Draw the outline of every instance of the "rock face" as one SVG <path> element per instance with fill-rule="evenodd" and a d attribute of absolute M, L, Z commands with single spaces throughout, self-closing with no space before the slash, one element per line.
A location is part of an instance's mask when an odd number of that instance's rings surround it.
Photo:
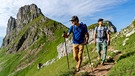
<path fill-rule="evenodd" d="M 111 21 L 106 21 L 108 25 L 108 29 L 112 32 L 116 33 L 117 31 L 116 27 L 113 25 Z"/>
<path fill-rule="evenodd" d="M 65 43 L 65 42 L 60 44 L 57 46 L 58 57 L 59 59 L 63 57 L 64 56 L 66 56 Z M 68 54 L 72 52 L 72 40 L 66 39 L 66 43 L 67 52 Z"/>
<path fill-rule="evenodd" d="M 20 8 L 18 13 L 17 14 L 17 21 L 16 19 L 17 25 L 17 29 L 18 31 L 21 30 L 22 27 L 25 27 L 23 26 L 29 23 L 29 22 L 41 15 L 43 15 L 40 9 L 41 8 L 39 8 L 34 4 L 30 4 L 32 5 L 25 5 L 25 6 Z"/>
<path fill-rule="evenodd" d="M 10 43 L 11 39 L 13 39 L 12 33 L 13 33 L 16 27 L 16 22 L 15 18 L 11 17 L 10 18 L 8 21 L 7 27 L 6 36 L 5 38 L 2 46 L 6 46 Z"/>
<path fill-rule="evenodd" d="M 34 32 L 38 30 L 36 26 L 33 25 L 37 25 L 36 23 L 32 25 L 35 27 L 30 26 L 29 29 L 30 30 L 25 30 L 24 27 L 27 28 L 24 26 L 28 26 L 30 22 L 37 18 L 41 16 L 43 16 L 43 17 L 40 21 L 39 23 L 44 22 L 50 19 L 48 19 L 48 18 L 43 15 L 40 9 L 41 8 L 39 8 L 34 4 L 30 4 L 32 5 L 26 5 L 20 8 L 18 13 L 17 14 L 17 19 L 16 19 L 12 17 L 10 17 L 8 21 L 6 35 L 4 39 L 3 38 L 3 42 L 2 47 L 8 47 L 8 51 L 6 52 L 15 52 L 19 50 L 19 49 L 23 49 L 22 50 L 27 48 L 30 45 L 36 40 L 38 39 L 38 37 L 37 33 Z M 45 34 L 46 32 L 47 34 L 46 29 L 49 33 L 48 29 L 44 28 L 45 29 L 41 31 L 45 31 Z M 17 37 L 21 34 L 24 34 L 20 37 Z M 26 42 L 24 42 L 28 39 L 30 40 Z M 25 43 L 25 44 L 22 48 L 21 46 Z M 40 32 L 39 36 L 41 34 Z M 29 39 L 29 38 L 31 37 L 31 39 Z M 30 36 L 34 36 L 32 37 Z M 16 39 L 16 43 L 15 41 Z M 20 33 L 21 32 L 23 33 Z"/>
<path fill-rule="evenodd" d="M 11 35 L 13 32 L 13 31 L 16 27 L 16 21 L 14 17 L 13 19 L 12 15 L 8 21 L 7 27 L 8 25 L 7 30 L 7 35 Z"/>
<path fill-rule="evenodd" d="M 118 37 L 120 36 L 118 35 L 122 36 L 126 36 L 127 38 L 133 34 L 135 33 L 135 25 L 134 27 L 135 23 L 135 20 L 133 20 L 133 22 L 128 26 L 120 31 L 121 32 L 116 33 L 115 37 L 113 38 Z"/>

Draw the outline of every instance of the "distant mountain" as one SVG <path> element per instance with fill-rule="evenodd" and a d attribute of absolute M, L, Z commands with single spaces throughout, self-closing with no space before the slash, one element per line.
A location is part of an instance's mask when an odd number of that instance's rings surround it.
<path fill-rule="evenodd" d="M 51 39 L 48 40 L 50 40 L 56 37 L 54 35 L 55 31 L 57 31 L 63 27 L 65 27 L 62 24 L 52 20 L 44 16 L 41 11 L 40 8 L 39 8 L 34 4 L 30 4 L 32 5 L 25 5 L 25 6 L 20 8 L 18 13 L 17 14 L 17 19 L 16 19 L 12 17 L 9 18 L 7 26 L 7 30 L 6 35 L 3 41 L 2 47 L 4 48 L 4 47 L 8 48 L 7 52 L 12 53 L 12 52 L 16 52 L 20 50 L 24 50 L 28 48 L 30 46 L 41 37 L 44 36 L 45 38 L 49 36 L 51 36 Z"/>
<path fill-rule="evenodd" d="M 2 50 L 0 49 L 0 71 L 0 76 L 6 76 L 14 74 L 16 74 L 22 76 L 18 72 L 22 71 L 22 74 L 24 70 L 30 67 L 34 67 L 35 65 L 32 64 L 37 64 L 41 62 L 46 62 L 54 58 L 57 58 L 58 54 L 57 51 L 57 47 L 60 43 L 64 42 L 63 37 L 61 37 L 63 31 L 67 30 L 67 27 L 62 24 L 59 22 L 53 20 L 43 15 L 40 9 L 34 4 L 30 4 L 32 5 L 26 5 L 20 8 L 17 14 L 17 19 L 10 17 L 7 24 L 7 28 L 6 35 L 4 38 L 2 45 Z M 8 69 L 10 70 L 7 70 Z"/>
<path fill-rule="evenodd" d="M 48 18 L 44 17 L 40 9 L 34 4 L 33 4 L 29 6 L 27 6 L 27 5 L 23 7 L 20 8 L 18 13 L 17 14 L 17 19 L 16 19 L 12 17 L 9 18 L 7 26 L 7 30 L 6 35 L 3 41 L 2 47 L 8 47 L 8 50 L 11 54 L 11 52 L 15 52 L 19 50 L 22 46 L 22 45 L 25 41 L 25 39 L 26 41 L 28 37 L 29 39 L 28 35 L 31 33 L 27 33 L 31 31 L 32 27 L 28 30 L 28 26 L 30 27 L 28 24 L 34 20 L 35 19 L 39 17 L 42 17 L 42 20 L 45 21 L 49 20 Z M 35 39 L 35 38 L 30 40 L 32 41 L 27 43 L 29 43 L 28 45 L 24 45 L 25 48 L 23 49 L 25 49 L 30 45 L 36 40 L 37 40 L 37 38 Z M 22 29 L 24 34 L 23 33 L 22 36 L 20 32 L 22 32 Z M 27 27 L 27 29 L 23 29 L 24 27 Z M 21 36 L 20 35 L 20 39 L 19 36 L 20 34 Z M 17 40 L 16 42 L 14 41 Z"/>

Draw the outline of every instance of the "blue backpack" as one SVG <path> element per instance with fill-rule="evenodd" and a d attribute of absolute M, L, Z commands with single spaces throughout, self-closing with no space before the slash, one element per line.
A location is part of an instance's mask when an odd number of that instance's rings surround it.
<path fill-rule="evenodd" d="M 81 27 L 84 33 L 84 28 L 88 26 L 87 25 L 82 23 L 82 22 L 79 24 L 83 25 Z M 72 26 L 72 32 L 74 32 L 74 28 L 76 27 Z"/>

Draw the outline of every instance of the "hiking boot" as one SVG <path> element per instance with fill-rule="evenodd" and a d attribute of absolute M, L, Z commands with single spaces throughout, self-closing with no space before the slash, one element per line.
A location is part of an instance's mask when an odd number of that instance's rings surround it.
<path fill-rule="evenodd" d="M 76 68 L 76 72 L 79 72 L 80 70 L 80 68 Z"/>
<path fill-rule="evenodd" d="M 99 55 L 97 59 L 100 61 L 101 59 L 101 57 Z"/>
<path fill-rule="evenodd" d="M 104 62 L 101 62 L 101 65 L 104 66 Z"/>

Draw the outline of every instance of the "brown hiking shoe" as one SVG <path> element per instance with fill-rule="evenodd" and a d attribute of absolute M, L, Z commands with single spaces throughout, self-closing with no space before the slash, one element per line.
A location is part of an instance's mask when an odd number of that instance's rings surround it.
<path fill-rule="evenodd" d="M 80 68 L 76 68 L 76 72 L 79 72 L 80 70 Z"/>
<path fill-rule="evenodd" d="M 101 62 L 101 65 L 104 66 L 104 62 Z"/>
<path fill-rule="evenodd" d="M 101 58 L 99 55 L 97 58 L 100 62 Z"/>

